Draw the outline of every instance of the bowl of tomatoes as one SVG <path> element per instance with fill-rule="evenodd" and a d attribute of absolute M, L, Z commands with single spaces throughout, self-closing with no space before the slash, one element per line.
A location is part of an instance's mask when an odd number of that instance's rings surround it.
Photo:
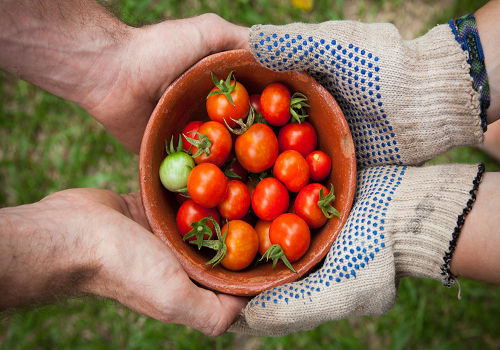
<path fill-rule="evenodd" d="M 354 148 L 349 128 L 342 112 L 332 95 L 304 71 L 275 72 L 262 67 L 248 50 L 234 50 L 208 56 L 191 67 L 167 88 L 151 116 L 143 138 L 140 154 L 140 189 L 145 212 L 152 230 L 174 253 L 191 279 L 201 286 L 218 292 L 241 296 L 254 296 L 263 291 L 297 279 L 312 271 L 323 259 L 345 223 L 353 202 L 356 180 L 356 166 Z M 333 217 L 308 227 L 309 236 L 305 253 L 287 264 L 275 250 L 271 253 L 260 251 L 261 232 L 269 232 L 269 227 L 290 227 L 297 221 L 297 227 L 302 227 L 306 221 L 296 219 L 295 208 L 307 208 L 299 187 L 319 192 L 314 186 L 323 188 L 321 194 L 324 198 L 330 192 L 335 195 L 326 200 L 338 211 Z M 316 170 L 308 170 L 307 180 L 299 172 L 308 154 L 318 159 L 311 151 L 289 150 L 281 144 L 292 143 L 296 126 L 305 124 L 316 133 L 309 138 L 306 130 L 298 148 L 314 143 L 314 152 L 327 156 L 330 162 L 330 170 L 324 175 L 316 174 L 324 171 L 319 162 Z M 293 96 L 301 122 L 291 123 L 282 118 L 280 108 L 266 103 L 280 97 L 282 86 L 286 87 Z M 248 95 L 241 99 L 233 93 L 239 88 L 234 81 L 243 86 Z M 245 204 L 241 210 L 229 198 L 244 198 Z M 183 181 L 170 176 L 181 174 L 186 168 L 190 171 Z M 166 158 L 174 158 L 174 164 L 184 170 L 172 170 Z M 226 103 L 225 88 L 234 98 L 231 103 Z M 263 114 L 270 115 L 272 125 L 261 119 Z M 208 177 L 214 177 L 210 184 L 199 185 Z M 218 114 L 232 117 L 217 121 Z M 273 262 L 257 258 L 266 254 Z M 243 164 L 245 170 L 241 176 L 236 175 Z M 209 135 L 210 143 L 203 142 L 204 136 Z M 273 202 L 266 197 L 268 193 L 273 193 Z M 300 250 L 302 242 L 290 250 Z M 227 169 L 237 178 L 228 177 Z M 236 160 L 240 168 L 235 167 L 232 159 Z M 221 249 L 220 241 L 228 243 Z M 251 99 L 259 95 L 257 103 Z M 315 181 L 314 176 L 320 176 L 321 180 Z M 209 103 L 209 99 L 220 102 Z"/>

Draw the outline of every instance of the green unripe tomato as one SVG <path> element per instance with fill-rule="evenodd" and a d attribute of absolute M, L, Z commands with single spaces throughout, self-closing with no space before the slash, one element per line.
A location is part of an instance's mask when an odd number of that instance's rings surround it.
<path fill-rule="evenodd" d="M 195 166 L 195 162 L 191 156 L 184 152 L 174 152 L 167 156 L 160 165 L 159 173 L 162 184 L 170 191 L 175 192 L 187 187 L 187 183 L 190 172 Z"/>

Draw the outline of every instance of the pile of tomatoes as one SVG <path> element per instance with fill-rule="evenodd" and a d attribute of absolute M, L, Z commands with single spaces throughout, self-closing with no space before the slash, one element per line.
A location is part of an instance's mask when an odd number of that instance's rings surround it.
<path fill-rule="evenodd" d="M 216 250 L 215 257 L 206 264 L 219 264 L 232 271 L 244 270 L 255 260 L 258 254 L 263 258 L 273 260 L 275 265 L 280 259 L 293 271 L 291 263 L 301 258 L 308 249 L 311 238 L 311 230 L 324 225 L 328 218 L 340 215 L 332 205 L 334 198 L 332 185 L 329 189 L 321 183 L 331 172 L 331 161 L 328 155 L 317 149 L 317 135 L 312 125 L 306 121 L 307 97 L 299 93 L 292 94 L 286 86 L 280 83 L 274 83 L 268 86 L 258 95 L 249 95 L 244 86 L 233 77 L 231 72 L 225 80 L 219 81 L 212 75 L 215 86 L 207 96 L 206 105 L 210 122 L 194 121 L 185 126 L 175 148 L 172 137 L 167 151 L 168 155 L 160 166 L 160 178 L 164 186 L 174 193 L 180 205 L 177 215 L 177 227 L 184 239 L 199 248 L 206 247 Z"/>

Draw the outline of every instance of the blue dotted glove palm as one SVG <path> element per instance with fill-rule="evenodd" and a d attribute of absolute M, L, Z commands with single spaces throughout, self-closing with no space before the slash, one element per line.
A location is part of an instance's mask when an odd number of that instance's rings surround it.
<path fill-rule="evenodd" d="M 254 298 L 244 310 L 244 317 L 231 327 L 230 331 L 263 335 L 278 336 L 304 329 L 311 329 L 328 320 L 337 320 L 354 316 L 387 313 L 395 303 L 398 281 L 403 276 L 413 276 L 441 280 L 446 285 L 451 285 L 453 280 L 448 270 L 451 257 L 464 218 L 473 203 L 483 169 L 481 165 L 445 165 L 426 167 L 384 166 L 364 169 L 358 173 L 356 198 L 354 206 L 344 227 L 330 250 L 322 267 L 303 280 L 283 285 L 267 291 Z"/>
<path fill-rule="evenodd" d="M 479 95 L 473 88 L 467 51 L 463 50 L 450 25 L 439 25 L 420 38 L 405 42 L 392 24 L 367 24 L 351 21 L 331 21 L 320 24 L 305 24 L 297 23 L 284 26 L 258 25 L 252 27 L 249 36 L 249 44 L 256 59 L 264 66 L 277 71 L 305 70 L 326 88 L 337 100 L 350 126 L 355 146 L 358 168 L 388 164 L 419 165 L 457 146 L 481 144 L 483 139 Z"/>

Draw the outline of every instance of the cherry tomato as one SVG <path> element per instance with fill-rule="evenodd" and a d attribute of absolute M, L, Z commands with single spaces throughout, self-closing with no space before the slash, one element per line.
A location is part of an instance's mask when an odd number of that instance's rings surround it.
<path fill-rule="evenodd" d="M 272 220 L 287 210 L 289 205 L 289 194 L 285 186 L 280 181 L 275 178 L 270 177 L 262 180 L 259 183 L 255 188 L 252 197 L 252 207 L 253 211 L 260 219 L 267 220 Z"/>
<path fill-rule="evenodd" d="M 190 148 L 192 146 L 190 142 L 186 139 L 184 135 L 188 137 L 194 138 L 196 134 L 191 131 L 198 131 L 199 127 L 200 127 L 205 123 L 202 121 L 193 121 L 189 123 L 183 128 L 181 135 L 182 135 L 182 137 L 183 149 L 187 152 Z"/>
<path fill-rule="evenodd" d="M 160 180 L 164 187 L 170 191 L 174 192 L 185 188 L 191 171 L 195 164 L 191 156 L 181 150 L 180 152 L 174 152 L 168 155 L 162 162 L 159 169 L 159 174 Z"/>
<path fill-rule="evenodd" d="M 221 203 L 225 196 L 227 188 L 225 176 L 221 170 L 215 165 L 211 163 L 203 163 L 194 167 L 189 176 L 187 184 L 188 193 L 193 200 L 197 203 L 208 208 L 212 208 Z"/>
<path fill-rule="evenodd" d="M 272 167 L 278 155 L 278 141 L 272 129 L 266 125 L 261 123 L 256 123 L 250 127 L 247 131 L 238 137 L 235 144 L 235 151 L 237 159 L 244 168 L 250 172 L 254 173 L 258 173 Z"/>
<path fill-rule="evenodd" d="M 220 230 L 223 235 L 229 229 L 225 241 L 227 248 L 227 253 L 225 257 L 221 262 L 222 266 L 229 270 L 238 271 L 248 267 L 254 260 L 258 250 L 259 243 L 257 234 L 254 228 L 243 220 L 231 220 Z"/>
<path fill-rule="evenodd" d="M 310 172 L 310 178 L 312 182 L 318 182 L 324 180 L 329 174 L 331 170 L 331 160 L 329 156 L 325 153 L 319 150 L 317 150 L 307 155 L 306 160 L 309 166 Z"/>
<path fill-rule="evenodd" d="M 248 213 L 250 207 L 251 201 L 250 193 L 248 189 L 244 183 L 236 180 L 231 181 L 227 182 L 227 190 L 226 195 L 222 202 L 218 205 L 218 209 L 221 215 L 225 218 L 229 220 L 243 219 Z"/>
<path fill-rule="evenodd" d="M 289 262 L 294 262 L 301 258 L 306 252 L 310 243 L 310 230 L 306 222 L 297 215 L 289 213 L 284 213 L 273 220 L 269 230 L 269 239 L 272 244 L 278 244 L 283 250 L 285 255 Z"/>
<path fill-rule="evenodd" d="M 254 94 L 249 96 L 250 103 L 254 109 L 256 114 L 257 114 L 261 113 L 260 104 L 260 95 L 258 94 Z"/>
<path fill-rule="evenodd" d="M 255 226 L 255 224 L 256 220 L 257 220 L 255 216 L 250 213 L 248 213 L 242 220 L 246 222 L 253 227 Z"/>
<path fill-rule="evenodd" d="M 216 222 L 220 224 L 220 216 L 218 210 L 215 208 L 207 208 L 200 205 L 190 199 L 188 199 L 181 205 L 177 213 L 176 221 L 178 230 L 183 238 L 187 233 L 191 231 L 193 227 L 190 225 L 194 222 L 197 222 L 206 217 L 211 216 Z M 208 219 L 207 225 L 212 231 L 212 238 L 215 238 L 216 234 L 213 223 Z M 196 240 L 196 236 L 192 236 L 186 240 L 188 241 L 192 241 Z M 203 239 L 209 239 L 209 235 L 205 235 Z"/>
<path fill-rule="evenodd" d="M 242 84 L 236 81 L 236 86 L 230 94 L 233 100 L 234 104 L 233 106 L 225 95 L 219 94 L 212 95 L 207 98 L 206 105 L 207 111 L 210 119 L 225 125 L 224 119 L 231 128 L 238 126 L 232 119 L 236 120 L 241 119 L 245 121 L 248 115 L 250 105 L 248 92 Z M 216 87 L 215 87 L 211 91 L 211 92 L 220 90 Z M 233 85 L 235 81 L 233 79 L 230 84 Z"/>
<path fill-rule="evenodd" d="M 266 87 L 261 94 L 260 99 L 260 106 L 261 112 L 265 120 L 270 124 L 274 126 L 281 126 L 287 124 L 291 117 L 290 109 L 291 95 L 290 90 L 284 85 L 280 83 L 273 83 Z"/>
<path fill-rule="evenodd" d="M 174 192 L 174 196 L 178 204 L 181 205 L 185 202 L 190 199 L 189 197 L 181 195 L 179 192 Z"/>
<path fill-rule="evenodd" d="M 205 134 L 211 142 L 211 146 L 209 146 L 209 155 L 202 153 L 194 159 L 197 164 L 206 163 L 212 163 L 219 167 L 223 165 L 227 160 L 232 148 L 232 141 L 231 134 L 225 126 L 217 122 L 209 121 L 199 127 L 198 132 L 203 140 Z M 192 154 L 195 156 L 199 148 L 193 145 L 192 150 Z M 197 133 L 193 136 L 187 136 L 197 140 L 201 140 Z"/>
<path fill-rule="evenodd" d="M 259 242 L 259 247 L 258 251 L 260 255 L 264 255 L 267 252 L 271 245 L 271 243 L 269 239 L 269 229 L 271 225 L 272 221 L 268 221 L 259 219 L 255 225 L 255 229 L 258 236 Z"/>
<path fill-rule="evenodd" d="M 296 197 L 291 197 L 290 199 L 289 206 L 287 210 L 288 213 L 292 213 L 295 214 L 295 205 Z"/>
<path fill-rule="evenodd" d="M 236 180 L 240 181 L 244 183 L 247 181 L 248 177 L 248 171 L 244 168 L 241 165 L 237 159 L 234 153 L 231 153 L 228 158 L 228 159 L 224 165 L 223 165 L 222 169 L 226 176 L 227 181 Z M 228 175 L 229 171 L 230 172 L 240 177 L 235 177 Z"/>
<path fill-rule="evenodd" d="M 281 128 L 278 134 L 278 140 L 280 153 L 286 150 L 294 150 L 299 152 L 305 159 L 307 155 L 315 150 L 317 146 L 317 135 L 312 125 L 306 121 L 301 123 L 289 123 Z"/>
<path fill-rule="evenodd" d="M 255 190 L 255 187 L 251 180 L 252 179 L 248 179 L 245 184 L 249 191 L 251 197 L 252 197 Z"/>
<path fill-rule="evenodd" d="M 304 158 L 299 152 L 292 150 L 288 150 L 280 154 L 276 160 L 273 170 L 274 176 L 284 184 L 289 191 L 294 192 L 298 192 L 308 184 L 310 172 L 308 164 Z"/>
<path fill-rule="evenodd" d="M 303 188 L 296 197 L 295 206 L 295 213 L 300 217 L 305 220 L 308 226 L 312 229 L 320 227 L 324 225 L 328 218 L 323 213 L 318 204 L 320 197 L 320 190 L 323 189 L 323 193 L 325 197 L 329 194 L 329 190 L 324 186 L 318 183 L 312 183 Z"/>

